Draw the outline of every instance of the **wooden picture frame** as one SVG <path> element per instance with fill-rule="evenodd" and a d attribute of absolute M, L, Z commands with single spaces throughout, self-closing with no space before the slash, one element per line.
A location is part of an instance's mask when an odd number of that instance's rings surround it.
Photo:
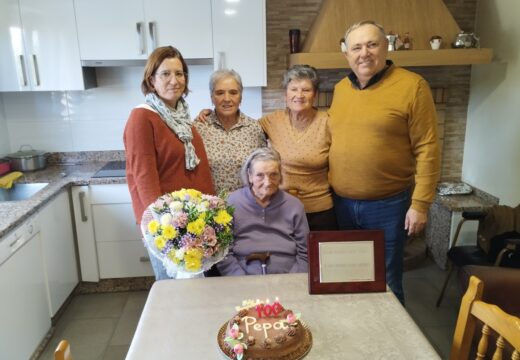
<path fill-rule="evenodd" d="M 380 230 L 346 230 L 342 231 L 311 231 L 308 238 L 309 282 L 309 294 L 342 293 L 381 292 L 386 292 L 384 246 L 384 232 Z"/>

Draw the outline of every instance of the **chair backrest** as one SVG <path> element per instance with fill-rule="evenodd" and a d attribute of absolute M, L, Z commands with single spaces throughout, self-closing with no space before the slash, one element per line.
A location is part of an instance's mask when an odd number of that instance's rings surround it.
<path fill-rule="evenodd" d="M 73 360 L 70 349 L 70 346 L 67 340 L 61 340 L 56 349 L 54 355 L 55 360 Z"/>
<path fill-rule="evenodd" d="M 501 310 L 498 306 L 486 303 L 482 301 L 483 285 L 482 281 L 475 276 L 471 276 L 468 288 L 462 300 L 456 325 L 450 357 L 450 359 L 455 360 L 467 359 L 470 353 L 471 345 L 477 323 L 477 319 L 483 322 L 482 333 L 478 346 L 477 353 L 477 359 L 484 359 L 488 349 L 489 335 L 491 330 L 495 331 L 498 336 L 496 347 L 493 359 L 502 359 L 502 354 L 506 341 L 515 349 L 511 359 L 520 359 L 520 318 L 508 314 Z"/>

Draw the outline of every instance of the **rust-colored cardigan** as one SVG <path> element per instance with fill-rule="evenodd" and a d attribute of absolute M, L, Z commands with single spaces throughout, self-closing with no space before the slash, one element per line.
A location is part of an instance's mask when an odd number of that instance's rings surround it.
<path fill-rule="evenodd" d="M 207 194 L 215 194 L 207 157 L 201 137 L 192 126 L 193 136 L 192 143 L 200 162 L 194 170 L 190 171 L 185 168 L 185 154 L 184 145 L 176 135 L 163 121 L 157 113 L 145 108 L 134 108 L 131 113 L 126 125 L 123 137 L 126 154 L 126 176 L 136 220 L 140 224 L 144 210 L 162 194 L 185 188 L 193 188 Z"/>

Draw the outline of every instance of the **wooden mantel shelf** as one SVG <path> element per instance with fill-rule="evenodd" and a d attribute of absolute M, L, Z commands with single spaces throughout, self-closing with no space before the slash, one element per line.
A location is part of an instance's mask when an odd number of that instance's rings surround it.
<path fill-rule="evenodd" d="M 393 51 L 388 53 L 388 58 L 392 60 L 396 65 L 404 67 L 427 66 L 471 65 L 476 64 L 488 64 L 492 62 L 493 51 L 489 48 L 472 49 L 453 49 Z M 327 53 L 297 53 L 289 55 L 289 66 L 300 64 L 307 64 L 313 66 L 318 69 L 334 69 L 347 68 L 348 64 L 344 56 L 341 52 L 329 52 Z"/>

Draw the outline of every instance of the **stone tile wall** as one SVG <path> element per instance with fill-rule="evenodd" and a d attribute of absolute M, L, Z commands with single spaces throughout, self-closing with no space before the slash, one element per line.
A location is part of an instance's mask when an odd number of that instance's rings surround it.
<path fill-rule="evenodd" d="M 463 155 L 471 66 L 444 66 L 442 67 L 418 67 L 409 69 L 422 75 L 430 84 L 432 88 L 443 89 L 443 101 L 436 101 L 441 105 L 438 110 L 442 113 L 442 128 L 443 144 L 441 181 L 455 181 L 460 179 Z M 284 72 L 287 68 L 287 56 L 289 52 L 289 44 L 288 35 L 289 29 L 296 28 L 301 29 L 301 42 L 303 43 L 323 0 L 267 0 L 267 56 L 268 78 L 267 87 L 263 89 L 263 112 L 266 113 L 284 107 L 284 93 L 281 87 L 281 80 Z M 477 0 L 443 0 L 462 30 L 473 31 L 474 27 Z M 335 83 L 347 75 L 347 70 L 320 70 L 321 84 L 319 89 L 323 92 L 332 92 Z M 325 101 L 330 103 L 330 96 L 325 96 Z"/>

